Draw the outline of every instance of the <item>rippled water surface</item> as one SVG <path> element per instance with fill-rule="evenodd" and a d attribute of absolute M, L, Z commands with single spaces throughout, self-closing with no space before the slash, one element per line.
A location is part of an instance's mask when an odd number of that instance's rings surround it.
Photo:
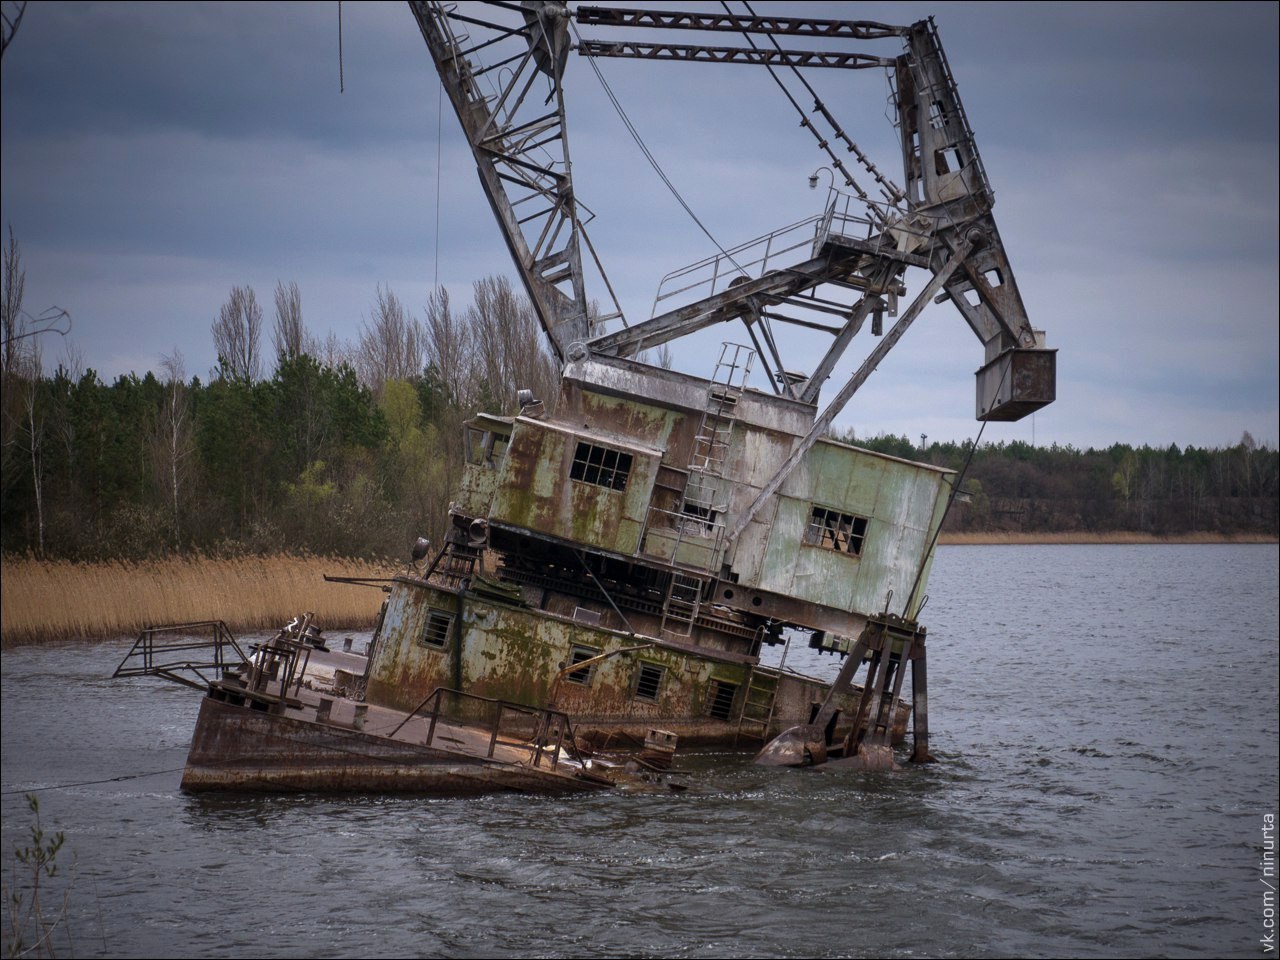
<path fill-rule="evenodd" d="M 495 797 L 472 800 L 188 797 L 177 789 L 200 694 L 156 681 L 107 679 L 129 644 L 20 647 L 3 653 L 3 853 L 30 840 L 25 792 L 38 789 L 43 824 L 68 836 L 59 858 L 68 888 L 76 955 L 201 956 L 1058 956 L 1257 955 L 1263 934 L 1262 823 L 1277 806 L 1277 549 L 1272 546 L 943 547 L 935 565 L 928 608 L 933 765 L 888 775 L 759 769 L 738 753 L 687 757 L 695 788 L 680 796 Z M 787 666 L 831 676 L 837 661 L 792 649 Z"/>

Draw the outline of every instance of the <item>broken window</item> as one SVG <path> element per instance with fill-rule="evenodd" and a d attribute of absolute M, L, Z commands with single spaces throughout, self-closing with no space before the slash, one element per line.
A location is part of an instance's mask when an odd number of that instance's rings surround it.
<path fill-rule="evenodd" d="M 717 720 L 727 721 L 731 719 L 735 700 L 738 689 L 738 684 L 712 679 L 710 683 L 708 692 L 707 711 L 708 715 Z"/>
<path fill-rule="evenodd" d="M 439 647 L 444 647 L 447 643 L 454 618 L 453 613 L 429 607 L 425 628 L 420 642 L 425 645 Z"/>
<path fill-rule="evenodd" d="M 571 666 L 593 658 L 601 653 L 599 649 L 575 644 L 571 649 L 569 664 Z M 585 685 L 589 685 L 594 674 L 595 664 L 570 672 L 565 678 L 570 682 Z"/>
<path fill-rule="evenodd" d="M 634 697 L 639 700 L 657 701 L 665 669 L 659 665 L 647 663 L 641 663 L 638 667 Z"/>
<path fill-rule="evenodd" d="M 704 533 L 714 531 L 718 514 L 714 509 L 686 500 L 682 506 L 682 513 L 686 517 L 699 521 L 695 524 L 690 524 L 686 532 Z"/>
<path fill-rule="evenodd" d="M 961 170 L 964 165 L 959 151 L 953 147 L 935 150 L 935 172 L 940 175 Z"/>
<path fill-rule="evenodd" d="M 929 110 L 929 122 L 931 127 L 936 130 L 942 130 L 947 122 L 947 117 L 942 103 L 936 100 L 931 102 Z"/>
<path fill-rule="evenodd" d="M 485 447 L 485 461 L 492 466 L 501 461 L 510 442 L 510 436 L 494 432 L 487 435 Z"/>
<path fill-rule="evenodd" d="M 465 458 L 468 463 L 478 465 L 482 462 L 484 431 L 469 426 L 464 429 L 465 453 Z"/>
<path fill-rule="evenodd" d="M 618 491 L 624 491 L 632 464 L 632 455 L 615 450 L 584 442 L 578 442 L 570 474 L 572 479 L 601 486 Z"/>
<path fill-rule="evenodd" d="M 806 543 L 832 550 L 857 556 L 861 553 L 866 534 L 868 522 L 866 518 L 842 513 L 825 507 L 814 506 L 804 539 Z"/>
<path fill-rule="evenodd" d="M 468 463 L 479 466 L 483 465 L 493 468 L 500 462 L 510 441 L 509 435 L 490 431 L 481 430 L 469 425 L 464 432 L 465 448 L 465 457 Z"/>

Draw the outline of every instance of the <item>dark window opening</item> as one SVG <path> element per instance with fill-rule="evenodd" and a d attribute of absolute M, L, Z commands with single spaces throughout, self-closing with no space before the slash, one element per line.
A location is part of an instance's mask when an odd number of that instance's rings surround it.
<path fill-rule="evenodd" d="M 694 532 L 714 530 L 718 514 L 714 509 L 689 501 L 685 501 L 682 506 L 682 512 L 686 517 L 699 522 L 688 526 L 693 527 Z"/>
<path fill-rule="evenodd" d="M 710 686 L 708 705 L 708 715 L 717 720 L 727 721 L 731 719 L 733 707 L 739 685 L 712 679 Z"/>
<path fill-rule="evenodd" d="M 485 458 L 486 462 L 492 466 L 501 461 L 510 442 L 510 437 L 502 434 L 490 433 L 486 441 Z"/>
<path fill-rule="evenodd" d="M 569 666 L 577 664 L 599 655 L 602 651 L 590 647 L 575 645 L 571 648 Z M 570 682 L 589 686 L 594 674 L 595 664 L 569 673 L 565 678 Z"/>
<path fill-rule="evenodd" d="M 930 124 L 934 129 L 941 130 L 947 124 L 947 117 L 941 101 L 932 101 L 929 110 L 929 120 Z"/>
<path fill-rule="evenodd" d="M 860 555 L 865 538 L 868 522 L 866 518 L 841 513 L 837 511 L 815 506 L 812 510 L 810 521 L 805 533 L 805 543 L 856 556 Z"/>
<path fill-rule="evenodd" d="M 619 491 L 624 491 L 632 464 L 632 456 L 626 453 L 580 441 L 577 446 L 570 473 L 571 479 L 593 484 Z"/>
<path fill-rule="evenodd" d="M 465 458 L 469 464 L 484 465 L 495 469 L 504 454 L 511 438 L 507 435 L 478 429 L 474 427 L 467 427 L 464 433 L 465 443 Z"/>
<path fill-rule="evenodd" d="M 946 148 L 935 151 L 935 172 L 940 175 L 961 170 L 964 165 L 958 150 L 951 148 Z"/>
<path fill-rule="evenodd" d="M 421 642 L 426 645 L 440 647 L 444 647 L 448 640 L 454 617 L 451 613 L 430 608 Z"/>
<path fill-rule="evenodd" d="M 634 697 L 640 700 L 657 701 L 664 673 L 664 668 L 655 664 L 641 663 L 638 670 Z"/>
<path fill-rule="evenodd" d="M 465 446 L 465 458 L 468 463 L 478 466 L 482 461 L 484 432 L 472 427 L 467 427 L 464 432 Z"/>

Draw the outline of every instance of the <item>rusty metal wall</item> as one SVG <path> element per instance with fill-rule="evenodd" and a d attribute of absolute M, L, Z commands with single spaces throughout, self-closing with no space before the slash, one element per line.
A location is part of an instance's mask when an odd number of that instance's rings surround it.
<path fill-rule="evenodd" d="M 638 645 L 647 639 L 522 607 L 465 596 L 461 624 L 462 656 L 457 655 L 458 632 L 442 647 L 421 643 L 430 611 L 450 610 L 458 598 L 448 590 L 402 579 L 394 585 L 369 680 L 367 701 L 409 712 L 437 686 L 458 687 L 470 693 L 540 707 L 546 705 L 556 673 L 571 661 L 572 648 L 577 644 L 604 653 Z M 562 681 L 556 689 L 554 707 L 569 714 L 582 733 L 642 732 L 650 726 L 666 727 L 692 742 L 727 742 L 733 740 L 752 666 L 750 657 L 657 644 L 651 648 L 613 657 L 594 666 L 589 684 Z M 772 732 L 807 721 L 811 703 L 825 697 L 826 684 L 809 678 L 783 674 L 778 684 Z M 716 720 L 709 716 L 711 681 L 729 682 L 739 688 L 731 720 Z M 637 697 L 637 683 L 642 664 L 662 670 L 652 699 Z"/>
<path fill-rule="evenodd" d="M 510 444 L 502 464 L 488 519 L 590 547 L 630 556 L 637 551 L 661 451 L 638 446 L 632 439 L 600 431 L 573 431 L 560 424 L 520 418 L 515 422 Z M 578 443 L 596 444 L 631 456 L 631 464 L 624 489 L 619 490 L 589 482 L 569 479 Z"/>

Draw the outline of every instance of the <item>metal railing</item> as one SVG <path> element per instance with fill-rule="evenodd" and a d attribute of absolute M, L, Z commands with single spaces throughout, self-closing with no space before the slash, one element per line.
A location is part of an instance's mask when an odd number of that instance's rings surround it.
<path fill-rule="evenodd" d="M 389 736 L 394 738 L 415 716 L 428 719 L 427 731 L 421 745 L 432 746 L 442 727 L 463 726 L 487 731 L 490 735 L 484 753 L 486 758 L 509 762 L 507 758 L 495 756 L 500 746 L 506 752 L 525 757 L 528 766 L 557 768 L 562 754 L 579 764 L 586 765 L 577 747 L 571 723 L 567 715 L 559 711 L 532 707 L 437 687 L 392 730 Z"/>
<path fill-rule="evenodd" d="M 132 647 L 114 671 L 112 677 L 155 676 L 197 689 L 203 689 L 229 669 L 245 663 L 248 659 L 225 623 L 220 619 L 144 628 Z M 205 656 L 192 656 L 197 651 L 203 652 Z M 200 678 L 198 682 L 183 673 Z M 209 636 L 195 635 L 208 631 Z M 214 677 L 205 676 L 210 671 Z"/>
<path fill-rule="evenodd" d="M 808 228 L 822 220 L 822 215 L 815 215 L 669 273 L 661 279 L 651 312 L 651 317 L 659 314 L 659 305 L 674 297 L 695 291 L 698 299 L 709 297 L 728 288 L 731 283 L 740 278 L 756 279 L 769 271 L 771 262 L 776 266 L 782 255 L 811 247 L 812 231 Z M 793 266 L 793 258 L 787 258 L 786 266 Z"/>

